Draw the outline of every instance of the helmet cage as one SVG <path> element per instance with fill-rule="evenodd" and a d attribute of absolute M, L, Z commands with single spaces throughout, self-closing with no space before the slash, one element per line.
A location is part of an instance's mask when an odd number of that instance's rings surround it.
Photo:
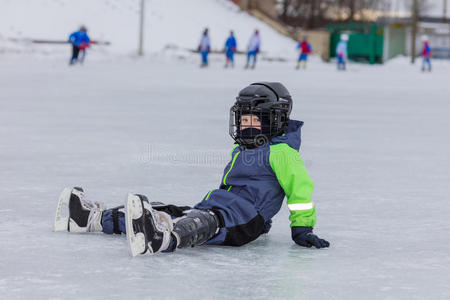
<path fill-rule="evenodd" d="M 237 101 L 230 109 L 229 134 L 238 144 L 253 147 L 258 147 L 268 143 L 273 138 L 282 134 L 289 120 L 288 116 L 290 112 L 291 107 L 288 102 L 283 101 L 271 102 L 265 102 L 266 98 L 252 98 L 251 101 L 240 101 L 241 97 L 237 97 Z M 241 117 L 246 115 L 253 115 L 258 117 L 260 124 L 252 124 L 253 120 L 254 119 L 250 118 L 250 124 L 244 125 L 241 124 Z M 260 130 L 250 130 L 250 134 L 243 134 L 243 130 L 253 128 L 255 129 L 260 126 Z"/>

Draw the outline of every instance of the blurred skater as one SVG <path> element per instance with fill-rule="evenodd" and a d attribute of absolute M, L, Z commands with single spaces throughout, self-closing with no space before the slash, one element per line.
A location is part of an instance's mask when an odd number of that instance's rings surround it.
<path fill-rule="evenodd" d="M 208 28 L 205 28 L 202 35 L 198 48 L 199 53 L 200 51 L 202 61 L 200 67 L 207 67 L 208 65 L 208 55 L 210 51 L 210 41 L 208 33 Z"/>
<path fill-rule="evenodd" d="M 74 32 L 70 35 L 68 40 L 72 45 L 72 56 L 69 63 L 71 65 L 75 64 L 76 62 L 83 63 L 85 56 L 85 54 L 86 48 L 90 46 L 90 39 L 87 33 L 87 29 L 85 26 L 81 26 L 79 30 L 75 32 Z M 83 51 L 81 59 L 79 59 L 80 51 Z"/>
<path fill-rule="evenodd" d="M 257 29 L 251 37 L 248 44 L 247 51 L 247 62 L 245 66 L 245 68 L 249 68 L 250 66 L 250 59 L 252 59 L 252 63 L 251 68 L 254 69 L 256 64 L 257 58 L 257 54 L 259 53 L 260 47 L 261 42 L 259 32 Z"/>
<path fill-rule="evenodd" d="M 423 36 L 422 37 L 423 46 L 422 51 L 422 59 L 423 57 L 422 64 L 422 72 L 426 72 L 426 68 L 430 73 L 432 69 L 431 60 L 432 54 L 430 44 L 427 36 L 425 35 Z"/>
<path fill-rule="evenodd" d="M 231 64 L 232 69 L 234 66 L 234 54 L 236 51 L 237 46 L 236 39 L 235 39 L 233 31 L 230 31 L 230 34 L 225 43 L 225 48 L 226 62 L 224 67 L 226 68 Z"/>
<path fill-rule="evenodd" d="M 301 67 L 306 68 L 307 63 L 308 55 L 312 53 L 312 47 L 310 43 L 309 43 L 306 34 L 304 37 L 303 35 L 302 41 L 298 43 L 297 48 L 299 52 L 299 55 L 297 64 L 296 69 L 298 69 Z"/>
<path fill-rule="evenodd" d="M 348 55 L 347 48 L 347 43 L 349 39 L 349 38 L 348 34 L 342 34 L 340 40 L 340 41 L 337 45 L 336 51 L 337 61 L 337 69 L 340 70 L 346 70 L 347 55 Z"/>

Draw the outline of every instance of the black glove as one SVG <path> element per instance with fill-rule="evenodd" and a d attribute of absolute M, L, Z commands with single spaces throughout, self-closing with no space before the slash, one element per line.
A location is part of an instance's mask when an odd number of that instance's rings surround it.
<path fill-rule="evenodd" d="M 322 248 L 329 247 L 330 243 L 324 239 L 320 239 L 317 235 L 313 234 L 312 229 L 313 231 L 312 227 L 306 227 L 296 226 L 298 227 L 293 227 L 291 228 L 292 232 L 292 238 L 295 242 L 297 244 L 301 246 L 308 247 L 308 248 L 314 246 L 317 248 Z"/>

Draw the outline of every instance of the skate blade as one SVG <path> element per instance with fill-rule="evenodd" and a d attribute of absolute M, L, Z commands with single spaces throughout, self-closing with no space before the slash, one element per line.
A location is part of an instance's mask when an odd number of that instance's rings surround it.
<path fill-rule="evenodd" d="M 54 231 L 57 232 L 64 231 L 68 231 L 68 225 L 69 219 L 68 215 L 69 207 L 68 209 L 69 201 L 71 196 L 72 188 L 66 188 L 61 192 L 56 210 L 54 224 Z"/>
<path fill-rule="evenodd" d="M 134 257 L 140 254 L 144 254 L 145 249 L 146 247 L 144 234 L 141 232 L 135 233 L 133 227 L 133 220 L 139 219 L 143 214 L 143 210 L 142 203 L 141 199 L 137 196 L 133 194 L 129 194 L 127 200 L 125 207 L 126 208 L 125 212 L 126 230 L 127 239 L 129 247 L 129 251 L 132 257 Z"/>

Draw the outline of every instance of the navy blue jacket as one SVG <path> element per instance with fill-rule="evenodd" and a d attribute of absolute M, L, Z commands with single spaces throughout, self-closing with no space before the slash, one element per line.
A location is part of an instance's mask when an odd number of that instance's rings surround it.
<path fill-rule="evenodd" d="M 289 196 L 288 205 L 291 212 L 291 226 L 313 226 L 315 222 L 315 209 L 311 203 L 312 184 L 298 153 L 301 142 L 301 128 L 304 122 L 291 120 L 284 135 L 273 138 L 269 144 L 252 149 L 237 145 L 232 149 L 231 160 L 225 168 L 220 187 L 209 192 L 202 201 L 194 207 L 200 209 L 210 209 L 219 213 L 223 220 L 223 226 L 218 234 L 206 244 L 241 245 L 257 238 L 261 234 L 269 231 L 272 218 L 281 208 L 285 195 Z M 294 176 L 299 169 L 303 176 Z M 285 153 L 289 153 L 289 157 L 284 157 Z"/>

